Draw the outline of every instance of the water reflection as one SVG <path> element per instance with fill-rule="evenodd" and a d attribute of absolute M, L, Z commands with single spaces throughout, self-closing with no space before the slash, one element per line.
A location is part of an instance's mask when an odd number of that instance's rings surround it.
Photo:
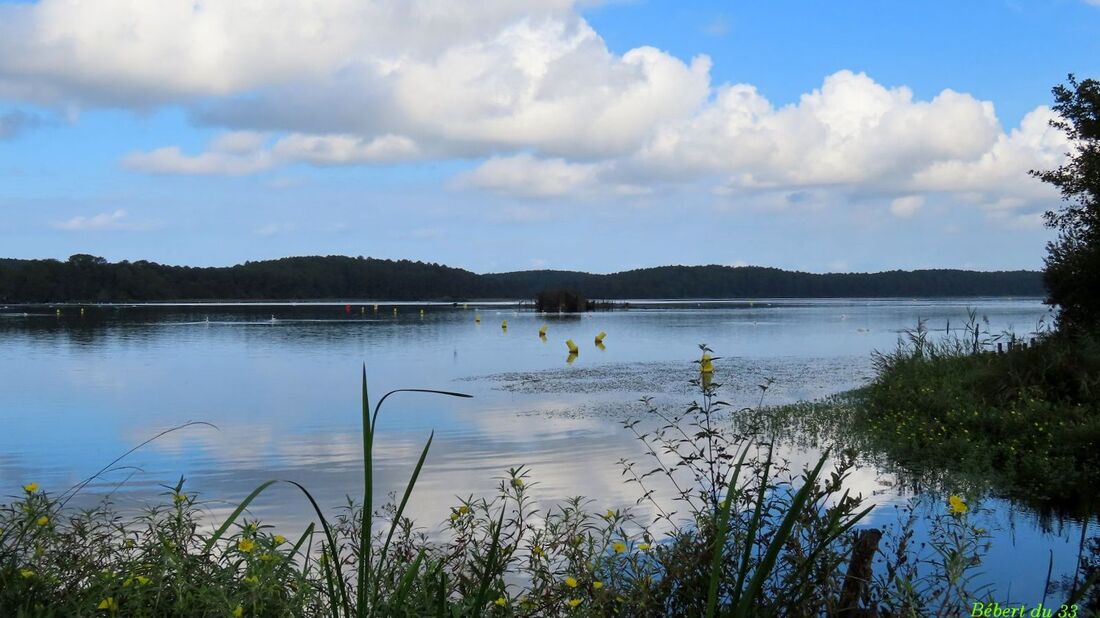
<path fill-rule="evenodd" d="M 358 380 L 361 364 L 367 364 L 372 394 L 406 386 L 471 392 L 473 401 L 408 397 L 386 403 L 375 440 L 377 501 L 403 486 L 430 431 L 437 431 L 433 446 L 408 512 L 432 529 L 459 496 L 491 494 L 507 467 L 530 466 L 536 497 L 548 504 L 579 493 L 595 498 L 602 509 L 634 505 L 638 490 L 623 483 L 617 460 L 639 458 L 642 450 L 618 422 L 642 410 L 636 399 L 651 394 L 656 405 L 675 410 L 695 397 L 687 382 L 698 374 L 699 343 L 708 343 L 718 357 L 713 375 L 735 407 L 755 405 L 762 380 L 776 379 L 767 396 L 770 404 L 810 399 L 856 386 L 871 376 L 870 351 L 894 347 L 899 332 L 923 317 L 933 329 L 965 323 L 968 306 L 989 317 L 992 331 L 1030 332 L 1048 310 L 1036 300 L 891 301 L 845 300 L 633 305 L 633 309 L 572 316 L 539 315 L 510 304 L 456 306 L 383 303 L 255 306 L 88 307 L 83 316 L 68 307 L 59 318 L 50 307 L 0 309 L 0 421 L 13 430 L 0 433 L 0 490 L 9 495 L 30 479 L 54 489 L 69 487 L 119 453 L 166 428 L 192 420 L 212 421 L 219 429 L 197 427 L 168 435 L 127 460 L 138 468 L 114 499 L 134 506 L 183 474 L 191 491 L 232 504 L 266 479 L 283 478 L 303 482 L 323 505 L 335 507 L 362 484 Z M 1046 535 L 1033 515 L 993 502 L 987 527 L 997 535 L 987 572 L 1000 590 L 1011 584 L 1014 596 L 1032 594 L 1028 587 L 1044 580 L 1048 550 L 1054 550 L 1056 575 L 1072 568 L 1080 526 L 1070 522 Z M 854 472 L 849 486 L 883 506 L 872 513 L 871 526 L 886 523 L 909 495 L 893 476 L 867 466 Z M 251 511 L 277 526 L 300 529 L 311 519 L 309 507 L 290 489 L 273 488 Z M 791 447 L 782 454 L 796 466 L 818 459 L 815 448 Z M 93 485 L 86 501 L 110 490 L 133 471 L 121 472 Z M 1007 560 L 1009 554 L 1039 556 L 1034 560 Z M 614 345 L 596 345 L 600 332 Z M 591 349 L 566 343 L 593 341 Z M 211 515 L 223 512 L 217 501 Z"/>

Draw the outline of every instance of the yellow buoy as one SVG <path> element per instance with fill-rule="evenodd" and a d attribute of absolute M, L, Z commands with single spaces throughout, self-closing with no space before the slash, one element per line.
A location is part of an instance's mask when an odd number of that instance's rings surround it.
<path fill-rule="evenodd" d="M 80 315 L 83 316 L 85 315 L 85 308 L 82 307 L 80 310 Z"/>
<path fill-rule="evenodd" d="M 62 309 L 56 309 L 56 316 L 60 317 L 62 313 L 61 310 Z"/>
<path fill-rule="evenodd" d="M 596 335 L 595 338 L 595 343 L 597 344 L 601 344 L 606 336 L 605 332 L 602 331 Z"/>
<path fill-rule="evenodd" d="M 396 305 L 393 309 L 393 314 L 396 315 L 397 315 L 398 311 L 398 307 L 397 309 Z"/>
<path fill-rule="evenodd" d="M 546 325 L 542 325 L 544 326 L 541 326 L 538 332 L 540 337 L 545 337 L 547 332 L 548 328 Z"/>
<path fill-rule="evenodd" d="M 476 323 L 480 323 L 481 321 L 481 319 L 479 315 L 477 314 L 475 314 L 475 321 Z"/>
<path fill-rule="evenodd" d="M 425 310 L 424 309 L 420 309 L 420 315 L 422 318 L 425 314 Z"/>
<path fill-rule="evenodd" d="M 572 339 L 569 339 L 565 342 L 567 346 L 570 354 L 574 355 L 579 353 L 579 349 L 575 343 Z"/>
<path fill-rule="evenodd" d="M 708 374 L 713 372 L 713 366 L 711 354 L 704 352 L 702 357 L 700 361 L 700 369 L 701 373 Z"/>
<path fill-rule="evenodd" d="M 506 330 L 508 326 L 507 321 L 508 320 L 503 320 L 501 325 L 501 329 Z"/>

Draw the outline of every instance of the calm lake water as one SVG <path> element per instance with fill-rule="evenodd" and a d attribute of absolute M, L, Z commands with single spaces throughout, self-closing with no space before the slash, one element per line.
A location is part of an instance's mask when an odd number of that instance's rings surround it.
<path fill-rule="evenodd" d="M 76 483 L 128 449 L 167 428 L 189 421 L 213 422 L 218 428 L 192 427 L 165 436 L 124 460 L 127 467 L 90 486 L 86 502 L 117 489 L 114 499 L 122 508 L 139 504 L 183 475 L 188 488 L 211 501 L 211 517 L 221 517 L 260 482 L 278 477 L 302 482 L 327 507 L 337 507 L 361 485 L 359 375 L 365 362 L 374 399 L 392 388 L 415 387 L 462 391 L 475 398 L 455 399 L 413 394 L 394 395 L 383 410 L 376 445 L 378 496 L 401 489 L 431 430 L 436 438 L 410 505 L 411 514 L 429 530 L 435 529 L 461 495 L 490 495 L 509 466 L 529 466 L 536 496 L 547 503 L 580 493 L 595 499 L 598 510 L 634 505 L 637 487 L 623 483 L 618 459 L 643 459 L 643 451 L 619 423 L 644 409 L 636 399 L 650 394 L 659 405 L 683 407 L 697 396 L 689 384 L 704 341 L 719 355 L 717 379 L 735 404 L 752 405 L 760 395 L 755 385 L 769 377 L 776 380 L 765 401 L 774 404 L 816 398 L 858 386 L 871 376 L 871 351 L 893 349 L 900 332 L 925 318 L 932 329 L 961 329 L 971 307 L 988 318 L 988 330 L 1029 334 L 1049 311 L 1037 300 L 844 300 L 654 304 L 575 317 L 544 316 L 509 305 L 424 305 L 371 304 L 224 305 L 89 307 L 82 317 L 79 307 L 0 308 L 0 478 L 0 494 L 11 495 L 33 479 L 56 493 Z M 1034 516 L 998 500 L 986 500 L 976 519 L 994 535 L 994 544 L 983 570 L 999 601 L 1037 602 L 1041 597 L 1049 557 L 1053 551 L 1055 577 L 1073 571 L 1081 525 L 1062 521 L 1045 531 Z M 880 505 L 865 522 L 878 527 L 898 520 L 894 507 L 910 497 L 892 488 L 889 474 L 861 468 L 851 478 L 851 487 Z M 289 489 L 274 487 L 251 510 L 257 516 L 293 533 L 310 521 L 309 506 Z M 784 452 L 796 466 L 816 459 L 816 452 Z M 566 338 L 582 348 L 573 362 L 567 362 Z M 605 350 L 594 347 L 593 336 L 606 331 Z M 536 335 L 542 323 L 550 328 L 545 342 Z"/>

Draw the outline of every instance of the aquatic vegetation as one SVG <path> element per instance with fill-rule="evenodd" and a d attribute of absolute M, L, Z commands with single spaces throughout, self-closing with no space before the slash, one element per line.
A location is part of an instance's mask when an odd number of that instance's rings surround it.
<path fill-rule="evenodd" d="M 1100 344 L 1093 338 L 1045 334 L 1026 347 L 1019 345 L 1002 354 L 989 351 L 991 345 L 954 340 L 935 343 L 926 340 L 926 331 L 920 326 L 897 351 L 880 357 L 878 378 L 855 396 L 853 426 L 874 439 L 877 449 L 910 466 L 936 469 L 951 468 L 987 478 L 994 492 L 1032 505 L 1039 509 L 1083 516 L 1096 513 L 1096 488 L 1100 486 L 1100 409 L 1095 395 L 1100 387 Z"/>
<path fill-rule="evenodd" d="M 645 521 L 631 509 L 596 508 L 595 501 L 578 496 L 546 507 L 535 499 L 538 483 L 526 467 L 511 468 L 499 480 L 495 495 L 463 498 L 440 515 L 445 519 L 431 535 L 404 515 L 433 441 L 429 435 L 404 491 L 378 507 L 372 501 L 374 431 L 383 402 L 396 393 L 410 392 L 462 397 L 461 393 L 413 389 L 390 391 L 371 408 L 364 372 L 362 390 L 364 481 L 361 497 L 327 513 L 304 486 L 288 480 L 314 508 L 315 523 L 289 537 L 246 516 L 247 510 L 276 480 L 260 485 L 211 530 L 205 502 L 185 490 L 184 480 L 165 488 L 163 504 L 151 505 L 135 516 L 120 514 L 109 501 L 79 512 L 63 506 L 71 491 L 54 498 L 30 481 L 21 496 L 0 507 L 0 608 L 13 615 L 262 616 L 532 616 L 831 615 L 868 609 L 896 615 L 955 612 L 962 600 L 979 598 L 968 586 L 970 572 L 982 560 L 983 532 L 967 523 L 973 507 L 960 496 L 939 506 L 942 519 L 931 558 L 923 557 L 904 535 L 885 537 L 894 559 L 872 578 L 865 573 L 878 549 L 878 531 L 858 531 L 858 523 L 872 509 L 843 487 L 854 462 L 851 452 L 823 457 L 807 469 L 794 470 L 774 456 L 774 441 L 766 430 L 733 430 L 730 422 L 740 413 L 717 396 L 722 386 L 701 373 L 692 382 L 699 399 L 675 414 L 643 403 L 640 417 L 623 423 L 640 444 L 640 460 L 620 462 L 626 480 L 639 488 L 638 504 L 646 503 L 656 517 Z M 770 384 L 760 386 L 761 402 Z M 936 568 L 917 570 L 922 561 Z"/>

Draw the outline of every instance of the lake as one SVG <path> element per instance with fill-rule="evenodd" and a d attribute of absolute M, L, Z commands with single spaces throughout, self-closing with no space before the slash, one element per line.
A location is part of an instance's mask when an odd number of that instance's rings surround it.
<path fill-rule="evenodd" d="M 550 317 L 507 304 L 358 303 L 102 306 L 19 307 L 0 308 L 0 493 L 17 494 L 20 484 L 33 481 L 56 493 L 80 481 L 120 454 L 161 431 L 189 421 L 206 421 L 218 427 L 194 426 L 165 435 L 132 455 L 86 490 L 85 504 L 109 493 L 122 509 L 137 506 L 183 475 L 188 490 L 199 492 L 217 520 L 264 480 L 279 478 L 303 482 L 326 508 L 336 508 L 361 485 L 360 373 L 366 365 L 373 400 L 392 388 L 432 388 L 469 393 L 472 400 L 402 393 L 386 401 L 376 437 L 376 501 L 402 488 L 431 431 L 435 440 L 409 508 L 413 517 L 429 531 L 436 529 L 460 496 L 489 495 L 509 467 L 528 465 L 537 498 L 548 504 L 579 493 L 594 499 L 598 510 L 632 506 L 639 495 L 636 486 L 623 483 L 619 459 L 643 459 L 642 449 L 620 423 L 646 409 L 636 400 L 652 395 L 657 406 L 685 407 L 698 394 L 687 382 L 697 374 L 698 344 L 707 343 L 718 355 L 716 379 L 735 406 L 755 405 L 762 380 L 774 378 L 764 403 L 779 404 L 822 397 L 858 386 L 872 376 L 871 352 L 893 349 L 901 332 L 924 319 L 937 334 L 962 328 L 971 307 L 987 319 L 990 332 L 1032 333 L 1049 310 L 1037 299 L 884 300 L 880 299 L 777 300 L 633 303 L 629 309 Z M 989 499 L 974 519 L 992 532 L 995 542 L 982 571 L 1001 601 L 1038 602 L 1051 556 L 1056 577 L 1073 572 L 1081 529 L 1079 522 L 1046 522 L 1003 501 Z M 865 467 L 852 476 L 850 486 L 879 505 L 864 523 L 877 526 L 897 521 L 894 507 L 910 498 L 883 472 Z M 251 513 L 292 533 L 310 521 L 309 506 L 299 495 L 277 485 L 255 504 Z M 783 453 L 795 466 L 817 459 L 814 452 L 789 449 Z M 570 361 L 565 340 L 575 340 L 580 353 Z M 601 350 L 592 341 L 600 330 L 608 333 Z M 542 324 L 549 326 L 545 341 L 537 335 Z"/>

